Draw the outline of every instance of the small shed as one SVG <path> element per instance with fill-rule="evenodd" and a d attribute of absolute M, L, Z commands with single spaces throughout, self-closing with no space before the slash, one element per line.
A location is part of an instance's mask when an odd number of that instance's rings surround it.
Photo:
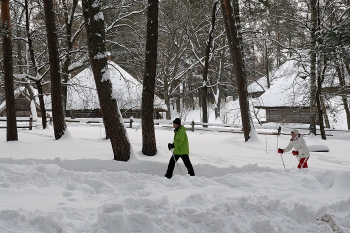
<path fill-rule="evenodd" d="M 102 115 L 93 74 L 91 68 L 88 67 L 71 79 L 68 83 L 68 91 L 66 113 L 66 117 L 81 118 L 87 118 L 102 117 Z M 112 83 L 113 94 L 117 101 L 118 106 L 124 118 L 134 117 L 141 118 L 140 109 L 141 111 L 142 91 L 143 85 L 118 65 L 112 61 L 108 60 L 107 67 L 107 71 L 105 75 Z M 164 101 L 155 95 L 154 100 L 155 118 L 161 119 L 163 116 L 162 112 L 166 112 L 166 106 Z"/>
<path fill-rule="evenodd" d="M 271 74 L 272 85 L 257 99 L 259 103 L 253 107 L 260 109 L 264 109 L 266 112 L 266 122 L 302 123 L 306 124 L 310 124 L 309 85 L 309 78 L 306 74 L 304 65 L 303 67 L 296 61 L 291 60 L 286 62 L 273 72 Z M 266 82 L 260 81 L 260 83 L 254 86 L 256 91 L 261 90 Z M 264 76 L 262 80 L 267 79 Z"/>
<path fill-rule="evenodd" d="M 28 117 L 32 116 L 34 118 L 41 117 L 41 114 L 40 107 L 36 102 L 36 101 L 31 98 L 28 92 L 24 86 L 17 88 L 14 93 L 15 102 L 15 106 L 16 116 L 19 117 Z M 6 100 L 5 95 L 0 93 L 0 116 L 2 117 L 6 117 Z"/>

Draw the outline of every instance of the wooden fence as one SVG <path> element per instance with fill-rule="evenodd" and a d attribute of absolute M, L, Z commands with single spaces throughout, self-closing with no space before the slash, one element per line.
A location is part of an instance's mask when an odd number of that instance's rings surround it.
<path fill-rule="evenodd" d="M 27 129 L 32 130 L 33 126 L 33 121 L 34 121 L 32 117 L 28 117 L 30 118 L 16 118 L 16 122 L 20 122 L 20 123 L 24 122 L 28 122 L 28 126 L 27 124 L 25 125 L 17 124 L 17 128 L 29 128 Z M 0 120 L 0 122 L 7 122 L 7 118 L 5 117 L 1 117 Z M 5 126 L 0 125 L 0 128 L 7 128 L 6 124 Z"/>

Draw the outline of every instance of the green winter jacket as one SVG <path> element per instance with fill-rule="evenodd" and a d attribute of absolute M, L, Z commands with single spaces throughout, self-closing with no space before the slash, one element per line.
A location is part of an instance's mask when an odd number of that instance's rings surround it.
<path fill-rule="evenodd" d="M 176 129 L 174 131 L 174 147 L 173 154 L 176 155 L 180 155 L 189 154 L 189 147 L 188 138 L 186 133 L 186 129 L 185 127 L 181 125 Z"/>

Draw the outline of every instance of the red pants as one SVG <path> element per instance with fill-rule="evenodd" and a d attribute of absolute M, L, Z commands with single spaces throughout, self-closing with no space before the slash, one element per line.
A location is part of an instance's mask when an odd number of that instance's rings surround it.
<path fill-rule="evenodd" d="M 299 169 L 304 168 L 308 168 L 308 166 L 307 162 L 309 158 L 310 157 L 305 157 L 307 158 L 300 158 L 298 166 Z"/>

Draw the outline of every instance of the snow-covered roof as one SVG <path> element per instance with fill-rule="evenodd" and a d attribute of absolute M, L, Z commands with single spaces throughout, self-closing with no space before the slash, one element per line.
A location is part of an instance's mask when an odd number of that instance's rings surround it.
<path fill-rule="evenodd" d="M 305 72 L 305 67 L 301 65 L 296 61 L 290 60 L 285 63 L 273 72 L 271 74 L 272 85 L 258 98 L 260 103 L 260 107 L 292 107 L 309 106 L 309 78 Z M 266 81 L 266 77 L 262 77 L 261 83 L 264 84 L 262 80 Z M 256 90 L 261 86 L 255 85 Z"/>
<path fill-rule="evenodd" d="M 289 60 L 282 64 L 281 66 L 274 70 L 269 73 L 270 86 L 272 85 L 281 78 L 286 76 L 290 76 L 291 74 L 296 72 L 295 68 L 297 68 L 297 72 L 302 73 L 304 72 L 303 67 L 299 66 L 297 61 L 293 60 Z M 263 92 L 267 90 L 268 88 L 266 75 L 255 81 L 248 86 L 248 92 L 250 93 L 259 92 Z M 299 75 L 302 76 L 302 74 Z"/>
<path fill-rule="evenodd" d="M 24 87 L 26 86 L 20 86 L 14 90 L 14 97 L 15 99 L 22 94 L 29 102 L 30 100 L 30 107 L 32 114 L 32 115 L 35 119 L 37 116 L 37 108 L 38 110 L 40 109 L 38 97 L 38 90 L 30 86 Z M 1 100 L 1 97 L 0 99 L 0 113 L 4 111 L 6 108 L 6 100 L 5 98 Z M 34 97 L 34 102 L 31 98 L 28 89 L 29 87 L 33 93 Z"/>
<path fill-rule="evenodd" d="M 142 84 L 133 77 L 118 65 L 112 61 L 108 61 L 107 73 L 112 84 L 113 94 L 117 100 L 118 106 L 120 109 L 141 108 L 142 90 Z M 90 67 L 85 69 L 68 82 L 68 93 L 67 110 L 94 109 L 100 108 L 94 77 Z M 159 98 L 160 97 L 155 96 L 154 108 L 165 108 L 164 101 Z"/>

